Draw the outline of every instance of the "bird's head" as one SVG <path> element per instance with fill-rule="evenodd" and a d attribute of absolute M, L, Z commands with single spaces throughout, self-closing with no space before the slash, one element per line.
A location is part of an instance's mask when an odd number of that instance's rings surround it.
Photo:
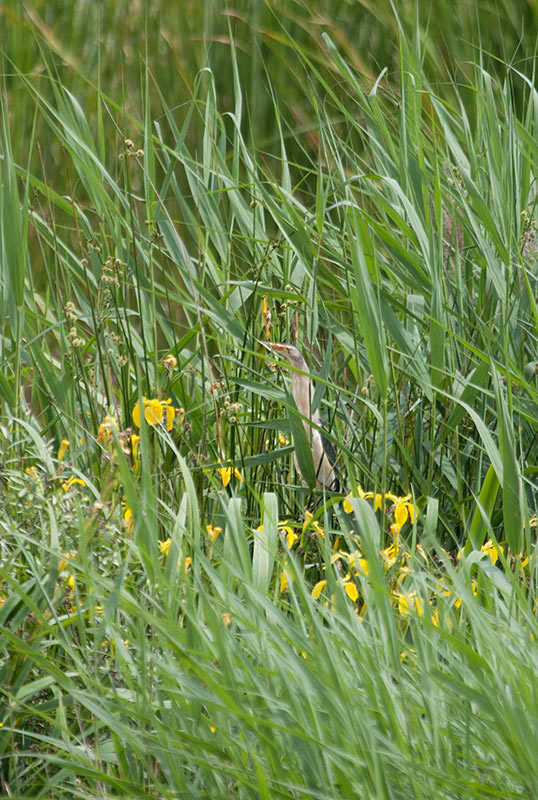
<path fill-rule="evenodd" d="M 277 343 L 265 341 L 264 345 L 280 354 L 284 358 L 293 366 L 302 371 L 308 372 L 308 366 L 300 351 L 293 345 L 285 343 Z"/>

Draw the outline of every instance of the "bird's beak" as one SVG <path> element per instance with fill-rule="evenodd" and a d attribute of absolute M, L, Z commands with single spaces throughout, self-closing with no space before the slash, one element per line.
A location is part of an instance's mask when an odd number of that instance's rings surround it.
<path fill-rule="evenodd" d="M 286 345 L 284 344 L 266 341 L 263 342 L 263 345 L 270 349 L 275 350 L 278 352 L 285 352 L 286 350 Z"/>

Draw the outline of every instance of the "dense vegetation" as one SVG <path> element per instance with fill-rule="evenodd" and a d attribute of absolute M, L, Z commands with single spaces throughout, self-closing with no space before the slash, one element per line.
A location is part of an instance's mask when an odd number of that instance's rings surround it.
<path fill-rule="evenodd" d="M 0 786 L 10 797 L 471 798 L 536 797 L 537 681 L 536 558 L 538 387 L 537 227 L 538 119 L 533 7 L 519 2 L 483 3 L 479 20 L 473 3 L 360 3 L 343 3 L 336 20 L 332 1 L 203 3 L 48 2 L 2 6 L 0 359 Z M 343 494 L 314 490 L 293 468 L 294 449 L 308 479 L 309 444 L 289 391 L 289 370 L 262 347 L 265 339 L 296 342 L 308 359 L 328 437 L 337 451 Z"/>

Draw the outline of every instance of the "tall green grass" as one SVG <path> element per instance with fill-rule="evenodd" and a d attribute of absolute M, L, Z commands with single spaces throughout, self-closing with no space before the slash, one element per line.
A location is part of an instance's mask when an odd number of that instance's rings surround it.
<path fill-rule="evenodd" d="M 357 3 L 308 34 L 310 6 L 266 3 L 221 14 L 220 4 L 205 4 L 198 36 L 177 38 L 189 6 L 174 20 L 158 5 L 108 19 L 85 6 L 35 8 L 25 17 L 7 3 L 1 126 L 0 419 L 1 580 L 0 769 L 3 791 L 12 796 L 146 797 L 533 797 L 535 793 L 535 560 L 537 381 L 536 96 L 532 48 L 522 40 L 522 69 L 511 56 L 519 22 L 513 3 L 500 6 L 511 25 L 477 32 L 469 13 L 456 20 L 443 3 L 431 17 L 379 3 L 376 18 Z M 278 370 L 259 342 L 266 337 L 298 342 L 311 367 L 327 434 L 337 449 L 345 492 L 376 491 L 416 510 L 395 540 L 390 504 L 354 500 L 350 515 L 339 498 L 315 494 L 294 474 L 291 435 L 297 421 Z M 359 20 L 358 38 L 393 30 L 399 53 L 384 39 L 381 68 L 364 61 L 349 32 Z M 137 423 L 132 411 L 147 398 L 177 409 L 169 427 Z M 158 63 L 163 52 L 176 54 L 188 88 L 181 93 Z M 321 23 L 330 6 L 318 5 L 311 16 Z M 22 59 L 21 36 L 35 36 Z M 357 547 L 369 567 L 353 567 Z M 387 555 L 396 540 L 401 547 L 393 564 Z M 443 23 L 446 51 L 435 35 Z"/>
<path fill-rule="evenodd" d="M 175 509 L 166 509 L 144 488 L 134 529 L 126 535 L 106 510 L 79 506 L 86 490 L 68 504 L 50 494 L 40 542 L 18 525 L 9 532 L 9 552 L 2 569 L 3 587 L 10 592 L 0 611 L 3 653 L 3 727 L 0 731 L 3 785 L 14 796 L 34 796 L 131 797 L 155 794 L 162 797 L 250 796 L 315 797 L 532 797 L 537 789 L 534 761 L 537 626 L 525 586 L 476 551 L 455 568 L 438 549 L 443 574 L 419 555 L 412 562 L 405 589 L 423 601 L 422 610 L 399 615 L 392 602 L 393 580 L 376 552 L 379 529 L 370 506 L 358 499 L 355 509 L 371 571 L 358 582 L 366 608 L 360 619 L 327 562 L 328 601 L 313 599 L 299 559 L 284 548 L 276 559 L 278 506 L 273 494 L 264 495 L 264 537 L 261 547 L 251 550 L 238 498 L 222 499 L 225 531 L 208 550 L 193 487 L 185 470 L 186 490 Z M 172 542 L 167 559 L 160 555 L 154 539 L 153 518 L 165 519 Z M 76 531 L 78 552 L 60 564 L 58 549 Z M 289 592 L 278 602 L 278 571 L 285 566 L 289 575 Z"/>

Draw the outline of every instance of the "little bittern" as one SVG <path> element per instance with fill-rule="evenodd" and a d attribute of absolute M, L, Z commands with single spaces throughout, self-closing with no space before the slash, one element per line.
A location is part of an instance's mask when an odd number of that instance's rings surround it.
<path fill-rule="evenodd" d="M 308 439 L 311 445 L 314 466 L 316 473 L 316 484 L 318 488 L 325 488 L 334 491 L 339 491 L 339 484 L 334 465 L 335 461 L 335 454 L 331 442 L 324 437 L 320 429 L 322 425 L 321 418 L 318 410 L 312 411 L 314 390 L 312 382 L 308 376 L 309 368 L 301 352 L 291 344 L 267 342 L 266 340 L 265 345 L 283 356 L 293 366 L 291 392 L 298 410 L 303 418 L 303 422 Z M 295 454 L 294 461 L 297 471 L 301 473 Z"/>

